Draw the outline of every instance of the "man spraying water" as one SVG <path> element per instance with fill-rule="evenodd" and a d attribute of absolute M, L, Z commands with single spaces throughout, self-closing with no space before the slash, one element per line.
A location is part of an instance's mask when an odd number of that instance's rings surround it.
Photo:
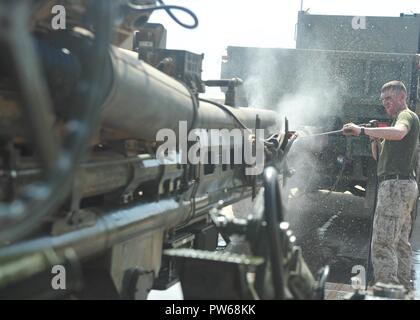
<path fill-rule="evenodd" d="M 366 128 L 350 123 L 343 125 L 343 135 L 361 136 L 366 135 L 371 138 L 373 158 L 378 159 L 377 173 L 379 186 L 377 202 L 373 227 L 371 250 L 375 281 L 377 282 L 401 284 L 407 289 L 412 289 L 410 280 L 411 276 L 411 246 L 409 242 L 409 236 L 411 228 L 411 212 L 415 204 L 418 192 L 415 176 L 416 151 L 418 146 L 419 131 L 420 125 L 418 116 L 406 106 L 407 92 L 405 85 L 399 81 L 391 81 L 382 86 L 380 98 L 387 114 L 393 119 L 391 126 L 384 128 Z"/>

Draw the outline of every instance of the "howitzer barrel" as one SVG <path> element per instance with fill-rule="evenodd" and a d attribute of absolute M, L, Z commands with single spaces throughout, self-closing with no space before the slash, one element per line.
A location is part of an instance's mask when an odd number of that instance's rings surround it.
<path fill-rule="evenodd" d="M 206 129 L 231 129 L 238 128 L 238 125 L 231 116 L 221 109 L 212 104 L 201 101 L 199 110 L 198 123 L 195 127 Z M 279 130 L 280 126 L 277 120 L 278 116 L 274 111 L 254 108 L 231 108 L 226 106 L 241 122 L 251 129 L 255 129 L 255 123 L 257 115 L 261 121 L 261 129 L 270 129 L 267 131 L 274 132 L 271 130 Z"/>
<path fill-rule="evenodd" d="M 115 48 L 111 49 L 112 72 L 112 85 L 103 107 L 103 127 L 119 133 L 124 133 L 131 137 L 155 142 L 157 132 L 163 128 L 171 129 L 178 133 L 180 121 L 187 121 L 189 130 L 192 125 L 196 128 L 211 129 L 227 129 L 240 128 L 232 116 L 225 111 L 210 103 L 200 101 L 195 104 L 193 95 L 184 85 L 142 61 L 138 60 L 136 53 L 124 49 Z M 255 122 L 257 114 L 261 121 L 261 128 L 275 127 L 279 129 L 277 113 L 269 110 L 246 108 L 228 108 L 241 122 L 251 129 L 255 128 Z"/>
<path fill-rule="evenodd" d="M 149 141 L 155 141 L 157 132 L 161 129 L 170 129 L 178 134 L 180 121 L 186 121 L 189 130 L 193 128 L 208 129 L 231 129 L 240 127 L 233 117 L 225 111 L 213 104 L 207 102 L 199 101 L 185 85 L 140 60 L 135 52 L 118 48 L 111 48 L 109 63 L 103 67 L 107 69 L 106 88 L 102 88 L 97 92 L 106 92 L 103 97 L 101 129 L 105 140 L 138 139 Z M 80 62 L 84 57 L 78 57 L 72 53 L 69 58 L 62 61 L 62 53 L 60 49 L 48 46 L 48 50 L 44 49 L 45 44 L 40 40 L 38 47 L 42 56 L 44 71 L 49 83 L 55 84 L 57 75 L 64 75 L 65 80 L 60 86 L 56 85 L 50 88 L 53 92 L 60 92 L 54 96 L 60 105 L 69 97 L 78 95 L 71 90 L 76 87 L 78 72 L 73 72 L 69 75 L 67 69 L 80 69 Z M 256 115 L 260 118 L 261 127 L 266 129 L 270 127 L 279 129 L 278 116 L 274 111 L 254 108 L 226 108 L 250 129 L 255 128 Z M 10 128 L 18 127 L 19 114 L 16 105 L 12 104 L 5 110 L 1 107 L 0 118 L 5 124 L 13 122 Z M 2 129 L 3 135 L 7 126 L 3 125 Z M 55 61 L 61 61 L 60 65 Z M 48 53 L 45 57 L 44 51 Z M 68 112 L 62 110 L 58 112 Z"/>

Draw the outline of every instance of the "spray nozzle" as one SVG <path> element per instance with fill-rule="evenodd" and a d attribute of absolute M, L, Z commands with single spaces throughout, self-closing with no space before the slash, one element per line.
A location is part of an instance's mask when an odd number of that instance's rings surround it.
<path fill-rule="evenodd" d="M 377 120 L 371 120 L 367 123 L 364 123 L 359 125 L 360 127 L 375 128 L 379 126 L 379 121 Z"/>

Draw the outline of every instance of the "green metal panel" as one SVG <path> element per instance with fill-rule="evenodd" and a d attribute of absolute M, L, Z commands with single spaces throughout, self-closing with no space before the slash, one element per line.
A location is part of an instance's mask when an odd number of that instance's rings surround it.
<path fill-rule="evenodd" d="M 365 17 L 322 15 L 313 15 L 303 12 L 299 12 L 298 18 L 296 47 L 303 49 L 314 49 L 375 52 L 400 53 L 420 53 L 420 14 L 408 15 L 403 15 L 399 17 Z"/>
<path fill-rule="evenodd" d="M 369 107 L 380 106 L 379 95 L 381 86 L 388 81 L 397 79 L 405 83 L 410 94 L 413 72 L 418 62 L 419 56 L 411 54 L 398 54 L 320 50 L 235 47 L 228 47 L 228 61 L 222 66 L 222 77 L 227 78 L 238 76 L 244 80 L 244 86 L 238 91 L 239 99 L 253 105 L 261 105 L 265 107 L 271 107 L 287 96 L 303 94 L 322 93 L 328 101 L 337 105 L 361 105 Z"/>

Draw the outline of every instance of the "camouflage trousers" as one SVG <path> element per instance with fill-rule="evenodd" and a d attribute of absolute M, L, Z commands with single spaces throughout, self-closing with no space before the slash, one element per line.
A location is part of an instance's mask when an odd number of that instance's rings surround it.
<path fill-rule="evenodd" d="M 378 198 L 373 227 L 371 250 L 372 263 L 374 271 L 375 282 L 391 283 L 404 285 L 407 289 L 411 289 L 410 278 L 411 280 L 411 246 L 409 242 L 409 237 L 411 229 L 411 212 L 414 207 L 418 192 L 417 183 L 413 180 L 385 180 L 379 185 Z"/>

